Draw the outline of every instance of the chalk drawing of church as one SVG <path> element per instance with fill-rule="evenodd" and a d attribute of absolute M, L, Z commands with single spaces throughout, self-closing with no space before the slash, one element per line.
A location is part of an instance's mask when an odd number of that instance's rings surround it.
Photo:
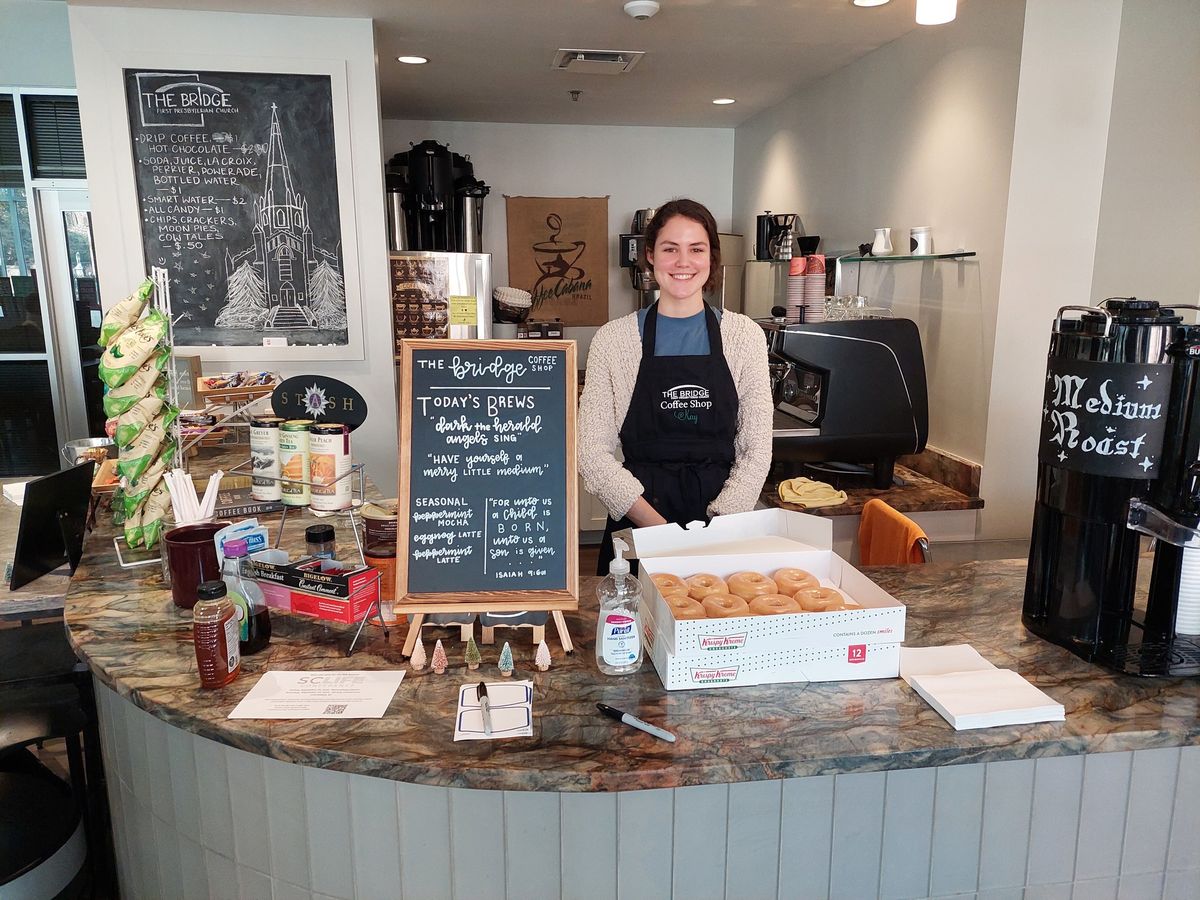
<path fill-rule="evenodd" d="M 253 246 L 234 256 L 226 251 L 227 301 L 216 322 L 219 326 L 249 327 L 282 330 L 346 327 L 346 303 L 339 254 L 314 246 L 306 197 L 295 190 L 276 107 L 273 102 L 263 194 L 254 200 Z"/>

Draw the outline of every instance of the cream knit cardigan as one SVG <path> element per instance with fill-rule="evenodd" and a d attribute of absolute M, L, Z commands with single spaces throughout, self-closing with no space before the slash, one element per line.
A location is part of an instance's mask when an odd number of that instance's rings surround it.
<path fill-rule="evenodd" d="M 621 463 L 619 433 L 631 401 L 643 351 L 636 312 L 612 321 L 600 328 L 591 342 L 578 418 L 578 468 L 587 490 L 599 498 L 614 519 L 620 519 L 644 492 L 644 486 Z M 756 322 L 740 313 L 724 312 L 720 322 L 723 351 L 736 388 L 739 402 L 735 444 L 735 461 L 723 488 L 707 509 L 711 516 L 752 510 L 758 500 L 770 466 L 772 451 L 773 408 L 764 331 Z"/>

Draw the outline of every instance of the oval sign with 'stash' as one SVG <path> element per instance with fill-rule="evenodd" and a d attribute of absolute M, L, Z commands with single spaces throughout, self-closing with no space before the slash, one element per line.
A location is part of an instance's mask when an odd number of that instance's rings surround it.
<path fill-rule="evenodd" d="M 358 391 L 344 382 L 323 375 L 300 375 L 287 378 L 272 393 L 272 406 L 275 414 L 288 419 L 312 419 L 318 423 L 334 423 L 347 425 L 352 431 L 364 422 L 368 411 L 366 402 Z"/>

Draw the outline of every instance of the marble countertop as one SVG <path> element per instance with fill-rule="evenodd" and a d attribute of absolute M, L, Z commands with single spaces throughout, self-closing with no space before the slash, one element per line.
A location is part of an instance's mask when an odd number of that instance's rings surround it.
<path fill-rule="evenodd" d="M 899 482 L 886 490 L 866 486 L 846 488 L 847 501 L 841 505 L 808 510 L 798 505 L 782 501 L 777 492 L 777 484 L 768 484 L 760 497 L 766 505 L 828 517 L 859 515 L 867 501 L 873 498 L 881 498 L 897 510 L 904 513 L 981 509 L 984 505 L 982 498 L 969 496 L 914 470 L 897 465 L 894 473 Z"/>
<path fill-rule="evenodd" d="M 798 684 L 666 692 L 649 662 L 633 677 L 600 676 L 594 663 L 595 578 L 582 578 L 581 609 L 566 616 L 578 650 L 567 658 L 549 636 L 555 663 L 546 674 L 535 671 L 528 630 L 511 634 L 517 676 L 534 682 L 534 735 L 527 739 L 453 743 L 454 697 L 463 682 L 498 679 L 497 661 L 504 631 L 495 647 L 483 646 L 484 665 L 468 674 L 455 628 L 426 630 L 426 650 L 441 636 L 451 661 L 446 675 L 408 672 L 383 719 L 352 721 L 228 721 L 228 713 L 267 669 L 407 669 L 401 654 L 403 626 L 385 639 L 381 629 L 367 627 L 364 648 L 345 658 L 351 627 L 334 625 L 332 642 L 313 621 L 276 614 L 270 648 L 245 660 L 241 677 L 221 691 L 199 689 L 188 616 L 175 610 L 154 566 L 128 572 L 117 568 L 105 525 L 88 538 L 84 559 L 68 596 L 65 615 L 72 643 L 100 681 L 161 720 L 208 738 L 280 760 L 422 784 L 504 790 L 615 791 L 1200 744 L 1200 680 L 1143 680 L 1110 674 L 1024 632 L 1019 615 L 1025 568 L 1024 560 L 870 570 L 871 576 L 908 606 L 908 645 L 919 646 L 969 642 L 998 666 L 1014 668 L 1066 706 L 1066 722 L 955 732 L 901 680 Z M 672 730 L 679 740 L 671 745 L 599 716 L 594 703 L 604 702 Z M 284 544 L 303 538 L 302 522 L 294 523 Z"/>

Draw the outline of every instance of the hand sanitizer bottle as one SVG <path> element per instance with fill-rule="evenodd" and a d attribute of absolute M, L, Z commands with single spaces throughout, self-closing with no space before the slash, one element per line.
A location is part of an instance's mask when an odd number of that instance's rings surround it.
<path fill-rule="evenodd" d="M 609 566 L 609 575 L 603 579 L 597 591 L 599 610 L 596 643 L 597 665 L 602 673 L 610 675 L 632 674 L 640 669 L 643 659 L 640 609 L 642 598 L 641 586 L 637 579 L 631 576 L 629 563 L 621 555 L 629 549 L 623 540 L 613 538 L 615 557 Z"/>

